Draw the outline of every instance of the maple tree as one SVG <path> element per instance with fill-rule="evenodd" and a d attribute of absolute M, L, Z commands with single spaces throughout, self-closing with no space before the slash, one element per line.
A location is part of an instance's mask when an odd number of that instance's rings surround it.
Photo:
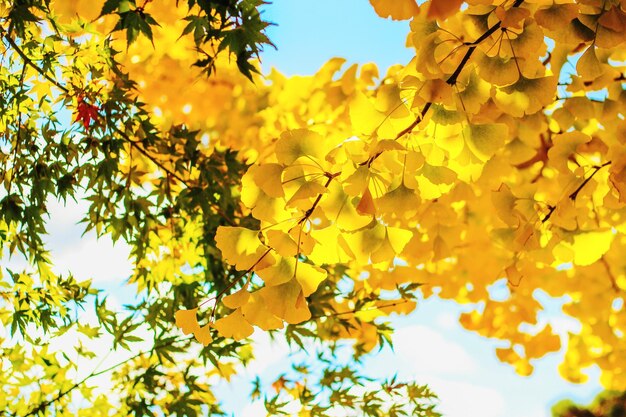
<path fill-rule="evenodd" d="M 465 328 L 509 343 L 495 352 L 524 376 L 532 372 L 532 361 L 567 345 L 560 373 L 571 381 L 584 381 L 586 367 L 598 365 L 606 388 L 626 389 L 623 292 L 626 287 L 625 249 L 626 159 L 624 72 L 626 29 L 626 3 L 615 0 L 482 0 L 458 1 L 370 0 L 379 16 L 410 20 L 409 44 L 415 51 L 414 59 L 381 75 L 374 64 L 343 66 L 345 60 L 333 58 L 311 77 L 286 77 L 276 71 L 261 77 L 255 59 L 264 47 L 273 47 L 266 35 L 260 0 L 137 1 L 1 0 L 0 7 L 2 111 L 0 237 L 4 252 L 23 255 L 30 265 L 22 271 L 3 270 L 0 316 L 12 337 L 2 343 L 2 357 L 11 360 L 10 371 L 0 376 L 0 383 L 14 398 L 0 400 L 6 415 L 70 414 L 72 402 L 83 397 L 95 412 L 195 414 L 222 412 L 202 369 L 210 362 L 215 374 L 227 379 L 253 356 L 247 339 L 256 328 L 284 338 L 298 348 L 318 344 L 323 373 L 312 364 L 295 367 L 296 376 L 275 381 L 276 395 L 264 398 L 268 412 L 275 415 L 296 404 L 303 415 L 318 415 L 342 408 L 369 415 L 392 414 L 435 415 L 432 393 L 424 386 L 392 380 L 370 390 L 355 363 L 333 363 L 337 350 L 349 345 L 354 359 L 390 341 L 389 313 L 411 313 L 419 297 L 438 296 L 474 306 L 459 318 Z M 70 197 L 88 201 L 85 228 L 130 243 L 135 269 L 128 282 L 137 289 L 136 303 L 116 312 L 90 283 L 55 274 L 44 242 L 46 202 Z M 131 348 L 149 333 L 149 347 L 114 366 L 74 378 L 76 363 L 67 356 L 92 357 L 80 341 L 67 351 L 49 351 L 49 343 L 73 328 L 87 338 L 111 342 L 111 349 Z M 540 318 L 543 307 L 536 294 L 568 298 L 562 310 L 581 324 L 564 341 Z M 89 379 L 110 372 L 119 402 L 91 390 Z M 98 322 L 94 327 L 73 313 L 93 302 Z M 491 296 L 492 285 L 503 285 L 509 290 L 506 299 Z"/>

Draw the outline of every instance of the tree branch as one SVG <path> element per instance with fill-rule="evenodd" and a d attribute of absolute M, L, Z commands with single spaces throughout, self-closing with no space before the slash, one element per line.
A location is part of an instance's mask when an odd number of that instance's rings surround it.
<path fill-rule="evenodd" d="M 585 186 L 595 175 L 599 170 L 611 164 L 611 161 L 609 161 L 599 166 L 595 166 L 593 171 L 590 176 L 585 179 L 569 196 L 569 200 L 575 201 L 579 193 Z M 550 206 L 549 212 L 544 217 L 541 221 L 542 223 L 546 223 L 550 218 L 556 209 L 556 205 L 554 206 Z"/>
<path fill-rule="evenodd" d="M 585 186 L 595 175 L 599 170 L 611 164 L 611 160 L 599 166 L 595 166 L 593 171 L 590 176 L 585 179 L 569 196 L 569 199 L 574 200 L 576 199 L 578 194 Z"/>

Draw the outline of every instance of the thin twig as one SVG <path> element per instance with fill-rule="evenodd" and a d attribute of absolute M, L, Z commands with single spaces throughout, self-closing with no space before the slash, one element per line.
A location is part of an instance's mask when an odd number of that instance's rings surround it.
<path fill-rule="evenodd" d="M 585 179 L 577 188 L 576 190 L 569 195 L 569 199 L 574 200 L 575 200 L 578 194 L 584 187 L 594 176 L 599 170 L 611 164 L 611 160 L 599 166 L 595 166 L 593 171 L 590 176 Z"/>
<path fill-rule="evenodd" d="M 309 219 L 318 205 L 321 200 L 323 193 L 319 193 L 316 199 L 311 207 L 307 210 L 302 218 L 298 221 L 298 225 L 302 224 Z M 328 179 L 326 183 L 324 184 L 324 188 L 327 188 L 335 177 L 337 177 L 340 173 L 331 174 L 327 173 L 325 174 Z"/>
<path fill-rule="evenodd" d="M 612 288 L 614 292 L 618 293 L 620 292 L 620 288 L 617 283 L 617 281 L 610 268 L 610 266 L 604 256 L 600 257 L 600 261 L 604 266 L 610 281 L 611 285 Z"/>
<path fill-rule="evenodd" d="M 569 195 L 569 200 L 575 201 L 579 193 L 585 186 L 595 175 L 599 170 L 611 164 L 611 160 L 601 165 L 595 166 L 593 172 Z M 546 223 L 550 218 L 553 214 L 557 206 L 549 206 L 550 208 L 548 213 L 544 217 L 541 221 L 542 223 Z"/>

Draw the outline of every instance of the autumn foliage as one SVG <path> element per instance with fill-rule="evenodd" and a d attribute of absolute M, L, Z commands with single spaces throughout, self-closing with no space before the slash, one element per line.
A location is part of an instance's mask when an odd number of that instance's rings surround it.
<path fill-rule="evenodd" d="M 43 329 L 82 325 L 62 315 L 69 301 L 80 303 L 94 296 L 92 287 L 52 274 L 42 240 L 46 199 L 77 195 L 89 202 L 85 227 L 131 243 L 135 270 L 130 280 L 142 299 L 126 314 L 111 312 L 101 298 L 96 300 L 100 328 L 114 336 L 113 347 L 135 342 L 133 332 L 145 321 L 155 335 L 150 348 L 123 364 L 125 375 L 151 368 L 183 387 L 172 364 L 185 360 L 190 369 L 203 365 L 184 352 L 196 349 L 219 370 L 227 363 L 246 363 L 250 355 L 246 341 L 255 330 L 277 332 L 298 347 L 317 339 L 332 347 L 350 340 L 356 358 L 391 340 L 385 316 L 412 312 L 419 297 L 451 299 L 474 307 L 458 319 L 466 329 L 507 342 L 494 353 L 524 376 L 533 372 L 532 360 L 566 347 L 560 374 L 570 381 L 583 382 L 585 368 L 597 364 L 606 388 L 626 389 L 624 292 L 626 288 L 626 109 L 625 79 L 626 3 L 615 0 L 482 0 L 458 1 L 370 0 L 380 17 L 411 21 L 408 41 L 415 58 L 380 74 L 375 64 L 349 65 L 334 57 L 312 76 L 259 75 L 255 57 L 272 42 L 263 34 L 267 25 L 257 13 L 262 1 L 221 2 L 119 1 L 94 2 L 57 0 L 53 2 L 0 2 L 0 28 L 6 60 L 0 79 L 11 97 L 1 118 L 3 182 L 0 223 L 3 249 L 24 254 L 36 271 L 9 274 L 13 288 L 2 293 L 7 305 L 0 310 L 4 325 L 26 337 L 28 325 Z M 280 392 L 309 412 L 342 407 L 372 411 L 330 384 L 332 402 L 320 402 L 307 396 L 311 380 Z M 563 338 L 542 318 L 542 295 L 566 300 L 562 311 L 581 325 Z M 50 384 L 63 395 L 22 392 L 11 414 L 34 414 L 28 402 L 45 410 L 70 399 L 59 381 Z M 433 414 L 427 388 L 393 383 L 387 392 L 404 398 L 403 406 Z M 150 396 L 168 384 L 164 382 L 146 396 L 148 403 L 172 411 L 176 398 Z M 207 384 L 198 383 L 193 399 L 220 409 Z M 37 356 L 10 345 L 2 351 L 30 364 Z M 280 400 L 265 400 L 269 413 L 278 412 Z M 491 295 L 494 285 L 506 288 L 506 298 Z M 141 408 L 130 400 L 117 408 L 127 411 Z M 19 385 L 6 378 L 0 382 L 19 391 Z M 62 120 L 69 108 L 73 118 Z"/>

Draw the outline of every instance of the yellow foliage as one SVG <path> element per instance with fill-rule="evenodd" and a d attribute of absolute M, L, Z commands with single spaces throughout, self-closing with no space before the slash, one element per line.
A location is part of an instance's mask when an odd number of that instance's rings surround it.
<path fill-rule="evenodd" d="M 534 326 L 543 307 L 532 295 L 540 288 L 555 297 L 569 294 L 573 301 L 564 310 L 582 324 L 581 334 L 565 337 L 566 355 L 560 372 L 572 381 L 583 381 L 582 368 L 595 364 L 602 368 L 604 384 L 626 388 L 619 363 L 626 363 L 625 320 L 610 308 L 616 295 L 625 289 L 626 177 L 625 95 L 623 91 L 626 31 L 626 14 L 619 2 L 569 1 L 498 2 L 487 0 L 455 1 L 369 0 L 378 16 L 410 21 L 409 42 L 415 58 L 380 75 L 375 64 L 353 65 L 342 71 L 343 59 L 332 59 L 313 75 L 288 77 L 275 70 L 250 84 L 227 56 L 215 61 L 217 71 L 207 78 L 193 64 L 198 58 L 192 37 L 181 36 L 187 11 L 173 0 L 145 3 L 160 25 L 152 27 L 154 44 L 144 36 L 127 47 L 115 31 L 111 41 L 136 88 L 131 94 L 145 104 L 146 119 L 164 131 L 179 124 L 199 133 L 198 153 L 206 156 L 229 147 L 239 151 L 238 159 L 249 167 L 240 184 L 229 184 L 239 219 L 225 219 L 216 230 L 212 255 L 253 276 L 238 292 L 216 296 L 217 321 L 200 328 L 196 309 L 177 311 L 175 324 L 205 345 L 212 343 L 211 329 L 238 341 L 252 335 L 254 325 L 264 330 L 281 329 L 285 323 L 314 322 L 329 339 L 353 338 L 368 351 L 379 343 L 375 319 L 394 311 L 405 314 L 415 308 L 412 300 L 392 305 L 379 294 L 405 284 L 422 283 L 421 293 L 466 303 L 484 303 L 484 311 L 470 311 L 460 321 L 469 330 L 510 342 L 495 353 L 525 376 L 533 370 L 530 360 L 560 349 L 561 341 L 549 325 L 536 332 L 520 330 L 523 324 Z M 109 68 L 99 49 L 111 30 L 111 18 L 97 18 L 103 2 L 56 0 L 52 6 L 62 29 L 81 45 L 77 50 L 49 41 L 54 54 L 66 54 L 74 71 L 58 70 L 75 92 L 97 90 L 103 104 L 121 81 Z M 199 246 L 203 233 L 199 220 L 187 212 L 148 233 L 146 255 L 136 266 L 159 282 L 190 284 L 200 280 L 186 269 L 211 269 Z M 130 187 L 158 190 L 168 169 L 185 177 L 166 192 L 175 196 L 203 186 L 201 168 L 186 169 L 185 144 L 165 138 L 169 151 L 126 143 L 120 165 Z M 38 72 L 29 67 L 23 72 L 31 95 L 16 111 L 26 110 L 51 92 Z M 355 327 L 338 329 L 331 318 L 312 317 L 311 311 L 336 314 L 362 301 L 363 307 L 350 322 Z M 344 278 L 364 291 L 345 303 L 333 291 Z M 489 287 L 504 281 L 510 295 L 505 301 L 493 301 Z M 148 134 L 137 120 L 125 127 L 140 144 Z M 67 93 L 66 100 L 77 113 L 82 99 Z M 150 286 L 137 272 L 132 279 L 142 291 Z M 86 83 L 87 66 L 94 65 L 98 76 Z M 7 169 L 1 180 L 7 186 L 15 173 Z M 217 207 L 229 197 L 216 194 Z M 323 291 L 329 306 L 317 298 Z"/>

